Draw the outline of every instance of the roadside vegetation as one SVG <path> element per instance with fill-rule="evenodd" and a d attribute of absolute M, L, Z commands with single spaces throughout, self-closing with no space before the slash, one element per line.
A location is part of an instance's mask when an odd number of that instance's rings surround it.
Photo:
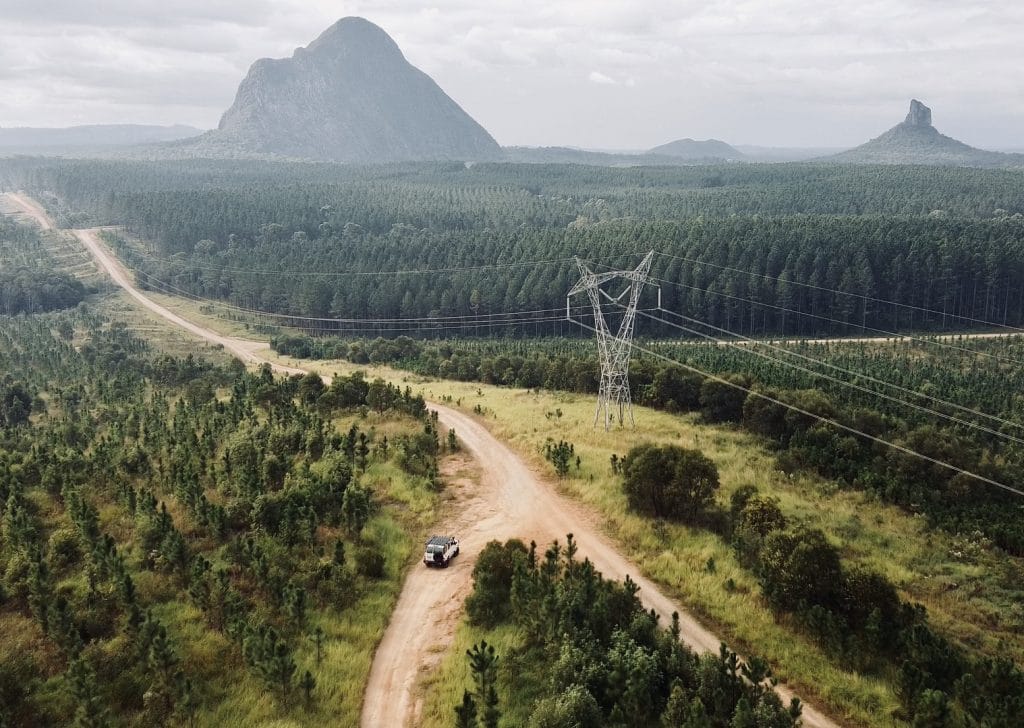
<path fill-rule="evenodd" d="M 119 325 L 83 313 L 0 319 L 3 421 L 0 425 L 0 680 L 3 725 L 247 725 L 280 718 L 310 725 L 356 724 L 369 664 L 422 531 L 432 518 L 436 491 L 437 431 L 419 396 L 356 376 L 338 378 L 327 388 L 315 376 L 286 378 L 157 354 Z"/>
<path fill-rule="evenodd" d="M 736 425 L 760 437 L 779 454 L 779 463 L 787 472 L 810 471 L 853 488 L 868 491 L 955 534 L 978 533 L 1012 555 L 1024 555 L 1024 525 L 1020 497 L 864 437 L 857 436 L 763 398 L 690 371 L 687 366 L 724 377 L 728 381 L 814 414 L 1006 484 L 1018 482 L 1024 466 L 1017 442 L 1004 440 L 984 420 L 982 429 L 967 426 L 973 419 L 955 410 L 956 421 L 942 419 L 831 381 L 825 369 L 801 371 L 755 358 L 747 351 L 709 345 L 681 344 L 652 345 L 660 355 L 679 362 L 679 366 L 649 355 L 638 354 L 630 369 L 630 385 L 637 402 L 673 413 L 698 412 L 704 422 Z M 388 363 L 425 375 L 537 389 L 596 394 L 600 368 L 591 343 L 567 340 L 528 343 L 500 341 L 426 342 L 406 338 L 351 341 L 282 334 L 271 339 L 276 351 L 298 357 L 341 357 L 356 363 Z M 936 350 L 920 343 L 791 346 L 791 351 L 870 376 L 895 378 L 903 387 L 955 397 L 957 401 L 1005 419 L 1005 431 L 1013 436 L 1015 427 L 1024 428 L 1020 399 L 1012 394 L 1016 383 L 1024 387 L 1024 366 L 1012 364 L 1017 356 L 1024 362 L 1024 346 L 1018 341 L 976 341 L 961 351 Z"/>
<path fill-rule="evenodd" d="M 769 684 L 770 670 L 760 658 L 742 662 L 723 645 L 719 653 L 697 656 L 680 642 L 678 622 L 659 627 L 657 620 L 640 605 L 637 586 L 628 578 L 622 583 L 605 580 L 589 561 L 577 559 L 577 545 L 569 534 L 564 545 L 554 542 L 541 554 L 534 543 L 528 547 L 518 540 L 488 543 L 474 567 L 474 588 L 466 604 L 468 621 L 491 630 L 503 624 L 514 624 L 522 639 L 501 655 L 485 639 L 466 652 L 474 684 L 454 709 L 458 728 L 497 728 L 503 708 L 513 716 L 505 725 L 525 725 L 534 728 L 563 728 L 567 726 L 681 726 L 714 725 L 791 727 L 796 725 L 802 708 L 798 700 L 784 706 Z M 512 666 L 501 670 L 503 660 L 508 660 Z"/>
<path fill-rule="evenodd" d="M 234 161 L 152 162 L 21 159 L 0 161 L 0 182 L 30 189 L 66 225 L 117 224 L 105 237 L 147 290 L 225 331 L 272 333 L 277 357 L 341 375 L 329 389 L 315 376 L 276 381 L 187 358 L 180 381 L 123 375 L 117 358 L 82 378 L 22 375 L 35 365 L 13 361 L 0 389 L 6 459 L 0 478 L 21 495 L 4 498 L 4 579 L 2 612 L 22 619 L 9 633 L 37 634 L 35 700 L 88 713 L 94 683 L 128 723 L 142 724 L 156 713 L 220 721 L 357 719 L 356 681 L 393 600 L 410 539 L 436 485 L 437 431 L 407 404 L 420 392 L 475 414 L 565 493 L 590 506 L 626 555 L 751 662 L 855 725 L 1008 726 L 1022 713 L 1024 509 L 1018 496 L 939 465 L 937 461 L 1016 487 L 1024 476 L 1024 347 L 1019 340 L 938 340 L 941 332 L 1006 331 L 1024 325 L 1024 224 L 1019 171 L 809 164 L 607 169 L 567 165 L 401 164 L 371 168 Z M 423 713 L 427 725 L 511 724 L 660 722 L 680 688 L 672 723 L 745 724 L 740 697 L 754 710 L 763 697 L 738 693 L 729 655 L 695 658 L 673 646 L 629 604 L 629 586 L 604 582 L 562 549 L 553 555 L 499 543 L 480 573 L 454 648 L 430 680 Z M 638 428 L 608 432 L 592 428 L 598 366 L 591 343 L 562 314 L 579 255 L 597 265 L 620 265 L 653 248 L 666 318 L 654 323 L 641 310 L 636 330 L 656 353 L 637 356 L 630 371 Z M 10 314 L 75 306 L 75 282 L 43 276 L 47 265 L 22 257 L 1 280 Z M 89 357 L 103 334 L 116 337 L 124 361 L 156 361 L 136 339 L 79 308 L 76 317 L 42 315 L 69 356 Z M 915 332 L 908 342 L 733 347 L 677 342 L 676 318 L 712 336 L 825 337 Z M 209 618 L 207 603 L 222 570 L 256 621 Z M 670 681 L 635 679 L 645 699 L 616 694 L 606 671 L 654 662 Z M 79 556 L 63 572 L 52 558 L 57 532 L 78 529 Z M 386 378 L 350 402 L 335 389 L 363 367 Z M 344 599 L 327 599 L 313 576 L 329 564 L 355 591 Z M 312 497 L 335 476 L 334 457 L 351 469 L 339 506 Z M 736 700 L 703 700 L 700 670 L 733 674 L 712 691 Z M 104 588 L 111 629 L 97 632 L 85 618 Z M 131 667 L 131 699 L 114 696 L 113 665 Z M 319 455 L 287 433 L 312 427 L 325 434 Z M 143 453 L 137 472 L 106 461 L 123 448 Z M 96 482 L 48 475 L 69 446 L 79 459 L 59 466 Z M 343 654 L 304 632 L 330 624 Z M 208 670 L 211 654 L 231 654 L 232 669 L 222 676 Z M 67 445 L 44 457 L 30 446 L 38 435 Z M 116 550 L 81 575 L 108 534 Z M 878 397 L 877 379 L 895 383 L 899 398 Z M 561 672 L 551 669 L 568 654 L 585 656 Z M 919 452 L 932 462 L 893 449 L 873 437 Z M 403 436 L 422 454 L 395 451 Z M 143 643 L 132 659 L 114 647 Z M 515 603 L 530 606 L 531 616 L 506 611 Z M 357 450 L 329 445 L 336 435 Z"/>

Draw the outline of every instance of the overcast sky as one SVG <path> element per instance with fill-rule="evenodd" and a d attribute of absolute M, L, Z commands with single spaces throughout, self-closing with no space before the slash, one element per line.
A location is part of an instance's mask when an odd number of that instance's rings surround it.
<path fill-rule="evenodd" d="M 255 58 L 288 56 L 343 15 L 361 15 L 381 26 L 394 37 L 410 61 L 428 73 L 503 145 L 567 145 L 611 149 L 645 148 L 677 138 L 721 138 L 731 143 L 785 146 L 850 146 L 875 136 L 902 119 L 912 96 L 932 107 L 934 124 L 944 133 L 987 148 L 1024 148 L 1024 4 L 1018 0 L 765 0 L 744 2 L 736 0 L 448 0 L 432 5 L 414 0 L 0 0 L 0 126 L 62 126 L 86 123 L 185 123 L 210 129 L 232 101 L 237 85 Z"/>

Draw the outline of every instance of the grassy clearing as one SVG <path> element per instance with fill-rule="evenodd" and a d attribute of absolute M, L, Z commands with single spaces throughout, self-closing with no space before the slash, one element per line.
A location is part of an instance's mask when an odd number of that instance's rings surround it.
<path fill-rule="evenodd" d="M 741 485 L 752 484 L 777 497 L 788 517 L 820 528 L 843 547 L 845 557 L 884 573 L 910 599 L 925 604 L 938 628 L 976 653 L 1007 654 L 1019 662 L 1024 658 L 1024 608 L 1016 597 L 1024 569 L 1020 561 L 993 551 L 980 538 L 929 531 L 926 523 L 861 493 L 838 490 L 837 485 L 813 476 L 786 477 L 775 468 L 773 456 L 751 437 L 730 429 L 699 424 L 693 416 L 676 416 L 637 407 L 637 429 L 607 433 L 593 428 L 593 398 L 568 394 L 540 393 L 484 385 L 420 378 L 385 367 L 356 367 L 345 362 L 296 361 L 267 352 L 270 358 L 327 374 L 361 369 L 394 382 L 414 383 L 427 397 L 449 396 L 465 411 L 481 406 L 487 426 L 532 462 L 539 472 L 550 472 L 540 452 L 547 438 L 571 440 L 582 457 L 582 468 L 557 485 L 562 491 L 587 503 L 603 516 L 605 529 L 645 571 L 741 651 L 767 656 L 780 677 L 836 714 L 861 724 L 893 725 L 896 700 L 886 680 L 856 675 L 837 666 L 809 640 L 797 634 L 768 611 L 751 576 L 736 563 L 730 548 L 712 534 L 682 527 L 652 523 L 626 513 L 624 499 L 607 463 L 612 453 L 622 455 L 633 445 L 644 441 L 671 442 L 702 449 L 719 467 L 722 483 L 721 501 Z M 161 303 L 222 333 L 251 337 L 252 325 L 213 316 L 199 304 L 159 295 Z M 462 650 L 453 651 L 429 686 L 428 706 L 436 702 L 432 692 L 461 696 Z"/>
<path fill-rule="evenodd" d="M 183 357 L 192 354 L 222 365 L 232 361 L 233 357 L 222 348 L 201 340 L 182 330 L 170 325 L 156 314 L 140 306 L 126 293 L 121 288 L 100 293 L 87 299 L 88 304 L 104 317 L 122 323 L 138 337 L 148 342 L 152 349 L 178 357 Z"/>
<path fill-rule="evenodd" d="M 617 478 L 609 470 L 610 455 L 623 455 L 632 445 L 647 441 L 676 443 L 702 449 L 718 466 L 722 483 L 721 502 L 741 485 L 752 484 L 778 498 L 788 517 L 820 528 L 842 547 L 845 558 L 880 571 L 894 581 L 907 598 L 926 605 L 937 627 L 978 654 L 1007 654 L 1020 662 L 1024 657 L 1023 610 L 1015 598 L 1023 569 L 1020 561 L 991 550 L 981 540 L 928 530 L 925 520 L 881 503 L 866 493 L 841 490 L 833 483 L 808 475 L 788 477 L 776 469 L 773 456 L 751 436 L 731 429 L 701 425 L 693 415 L 677 416 L 637 407 L 637 429 L 606 432 L 592 428 L 594 398 L 570 394 L 540 393 L 475 384 L 424 379 L 385 368 L 360 367 L 392 381 L 414 383 L 429 397 L 450 396 L 458 407 L 471 413 L 478 405 L 485 413 L 481 419 L 501 439 L 509 443 L 543 473 L 552 472 L 541 452 L 547 438 L 571 440 L 582 458 L 582 466 L 563 481 L 553 481 L 560 490 L 588 504 L 602 516 L 604 528 L 645 571 L 739 650 L 768 657 L 780 678 L 840 716 L 860 724 L 895 725 L 896 699 L 886 679 L 859 675 L 836 665 L 815 644 L 768 611 L 753 577 L 736 562 L 731 549 L 713 534 L 680 526 L 657 524 L 627 513 Z M 343 362 L 315 362 L 320 372 L 347 372 L 357 367 Z M 304 364 L 282 357 L 282 363 Z"/>

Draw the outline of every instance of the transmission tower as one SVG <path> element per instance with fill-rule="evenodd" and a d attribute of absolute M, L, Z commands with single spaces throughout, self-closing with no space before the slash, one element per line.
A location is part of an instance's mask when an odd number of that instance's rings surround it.
<path fill-rule="evenodd" d="M 601 371 L 598 401 L 594 423 L 595 427 L 603 411 L 605 430 L 609 429 L 615 418 L 622 426 L 627 414 L 631 425 L 635 426 L 632 410 L 628 374 L 636 312 L 640 296 L 648 277 L 654 253 L 650 251 L 636 268 L 630 271 L 614 271 L 594 273 L 577 257 L 576 262 L 581 274 L 580 281 L 567 293 L 566 310 L 567 317 L 571 320 L 570 303 L 572 296 L 586 291 L 593 309 Z M 616 333 L 612 333 L 608 325 L 603 307 L 605 299 L 624 311 Z M 613 281 L 627 281 L 627 287 L 614 296 L 601 287 Z M 628 296 L 628 304 L 621 303 Z"/>

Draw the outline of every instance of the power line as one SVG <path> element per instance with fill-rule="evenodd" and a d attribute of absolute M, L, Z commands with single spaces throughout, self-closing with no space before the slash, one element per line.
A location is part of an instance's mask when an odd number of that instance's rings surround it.
<path fill-rule="evenodd" d="M 852 324 L 842 319 L 787 307 L 750 298 L 693 286 L 668 279 L 664 279 L 651 275 L 650 280 L 657 283 L 729 299 L 800 316 L 804 316 L 847 327 L 854 326 L 863 331 L 868 331 L 886 338 L 902 339 L 932 346 L 938 346 L 979 356 L 984 356 L 1020 366 L 1024 366 L 1024 360 L 958 345 L 943 341 L 942 337 L 951 338 L 957 334 L 938 334 L 932 339 L 862 325 Z M 818 339 L 793 339 L 802 343 L 858 341 L 856 338 L 837 337 Z M 1018 334 L 992 334 L 983 336 L 992 338 L 1009 339 Z M 609 265 L 587 261 L 602 267 L 612 269 Z M 616 256 L 615 260 L 626 256 Z M 871 339 L 882 337 L 867 337 Z M 786 339 L 782 334 L 781 339 Z"/>
<path fill-rule="evenodd" d="M 482 328 L 506 327 L 565 321 L 565 312 L 563 308 L 549 310 L 551 315 L 539 316 L 532 315 L 488 321 L 483 319 L 448 321 L 441 319 L 350 319 L 346 320 L 324 319 L 316 319 L 321 322 L 337 321 L 348 325 L 327 327 L 323 330 L 329 333 L 364 334 L 386 334 L 410 332 L 433 332 L 478 330 Z M 270 317 L 278 317 L 282 315 L 249 310 L 236 307 L 226 306 L 230 310 L 249 315 L 264 315 Z M 226 321 L 236 321 L 223 315 L 212 313 L 207 315 Z M 203 299 L 192 299 L 198 302 L 220 305 L 220 302 Z M 509 317 L 517 315 L 513 312 L 504 316 Z M 163 289 L 167 295 L 175 295 Z M 582 311 L 585 307 L 573 307 Z M 539 312 L 522 312 L 532 314 Z M 160 291 L 160 285 L 155 286 Z"/>
<path fill-rule="evenodd" d="M 679 282 L 652 276 L 651 280 L 661 283 L 743 302 L 761 307 L 849 326 L 848 322 L 819 314 L 801 311 L 774 304 L 757 301 L 749 298 L 702 288 Z M 877 333 L 887 337 L 910 340 L 923 344 L 948 348 L 971 354 L 995 359 L 1017 365 L 1024 365 L 1024 361 L 1010 357 L 961 346 L 940 340 L 942 335 L 938 335 L 933 339 L 925 338 L 910 334 L 895 332 L 860 324 L 859 328 Z M 1017 334 L 995 334 L 991 338 L 1008 338 Z M 841 343 L 845 339 L 841 337 L 833 340 Z M 808 339 L 807 343 L 813 343 L 816 339 Z M 955 336 L 955 334 L 946 334 L 946 336 Z"/>
<path fill-rule="evenodd" d="M 955 423 L 971 428 L 983 431 L 989 434 L 1024 445 L 1024 439 L 1008 434 L 992 428 L 932 409 L 928 407 L 901 399 L 830 375 L 815 371 L 794 363 L 785 361 L 748 347 L 741 347 L 732 342 L 722 341 L 726 345 L 781 365 L 792 368 L 807 374 L 827 380 L 840 385 L 882 398 L 891 402 L 918 410 L 931 415 L 943 418 Z M 657 321 L 714 341 L 720 341 L 708 334 L 702 333 L 694 329 L 664 320 L 647 313 L 641 314 Z"/>
<path fill-rule="evenodd" d="M 769 395 L 754 390 L 674 359 L 631 341 L 631 347 L 653 357 L 679 366 L 687 370 L 732 388 L 788 409 L 851 433 L 956 472 L 1023 497 L 1023 491 L 990 478 L 942 461 L 909 448 L 862 431 L 827 417 L 813 413 L 800 407 L 787 403 Z M 568 319 L 574 323 L 591 331 L 597 330 L 579 321 Z"/>
<path fill-rule="evenodd" d="M 802 359 L 817 364 L 900 391 L 927 399 L 941 405 L 951 407 L 981 417 L 990 419 L 1001 424 L 1024 429 L 1024 424 L 1016 422 L 931 395 L 874 377 L 868 374 L 839 366 L 766 341 L 751 338 L 724 328 L 709 324 L 662 307 L 661 311 L 729 335 L 756 346 L 765 346 L 786 355 Z M 720 343 L 730 343 L 724 341 Z"/>
<path fill-rule="evenodd" d="M 223 301 L 202 297 L 165 281 L 159 279 L 144 271 L 125 266 L 130 271 L 143 278 L 143 282 L 147 284 L 155 283 L 165 289 L 194 301 L 249 314 L 293 320 L 327 323 L 383 324 L 392 323 L 411 323 L 415 322 L 434 323 L 451 321 L 471 323 L 483 325 L 500 321 L 501 317 L 555 314 L 564 310 L 563 308 L 538 309 L 522 311 L 450 316 L 395 318 L 338 318 L 301 316 L 267 311 L 239 306 Z"/>

